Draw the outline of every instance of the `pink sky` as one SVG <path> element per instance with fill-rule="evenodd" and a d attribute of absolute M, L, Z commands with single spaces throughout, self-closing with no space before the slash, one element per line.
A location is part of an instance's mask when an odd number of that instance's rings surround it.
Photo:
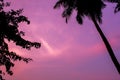
<path fill-rule="evenodd" d="M 12 50 L 16 51 L 20 55 L 33 58 L 34 61 L 29 63 L 30 64 L 26 64 L 22 62 L 17 62 L 15 67 L 13 68 L 14 74 L 12 77 L 7 76 L 8 80 L 61 80 L 120 80 L 120 76 L 116 70 L 101 39 L 92 22 L 86 18 L 84 19 L 84 23 L 83 25 L 79 25 L 74 18 L 74 14 L 70 19 L 68 24 L 66 24 L 64 19 L 61 17 L 62 9 L 54 10 L 53 7 L 55 3 L 58 0 L 6 0 L 11 2 L 11 7 L 15 9 L 19 9 L 21 8 L 25 9 L 23 14 L 27 16 L 30 20 L 32 24 L 28 25 L 25 24 L 19 28 L 27 33 L 26 34 L 25 38 L 32 41 L 37 41 L 42 43 L 42 45 L 40 49 L 31 49 L 31 51 L 28 51 L 15 46 L 15 45 L 11 43 L 10 45 Z M 110 4 L 107 8 L 103 10 L 103 24 L 100 25 L 103 31 L 107 37 L 110 42 L 117 57 L 120 63 L 120 31 L 119 33 L 120 27 L 120 13 L 114 14 L 113 12 L 114 6 Z"/>

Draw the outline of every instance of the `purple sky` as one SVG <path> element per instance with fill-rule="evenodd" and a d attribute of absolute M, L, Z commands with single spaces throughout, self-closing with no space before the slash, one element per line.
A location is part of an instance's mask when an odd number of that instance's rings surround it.
<path fill-rule="evenodd" d="M 66 24 L 64 19 L 61 17 L 62 9 L 54 10 L 53 7 L 55 3 L 58 0 L 6 0 L 11 2 L 11 7 L 15 9 L 18 9 L 23 8 L 24 10 L 23 14 L 29 18 L 31 22 L 30 26 L 22 23 L 20 29 L 26 32 L 26 36 L 23 38 L 25 38 L 32 41 L 37 41 L 42 43 L 42 45 L 40 49 L 31 49 L 31 51 L 28 51 L 15 46 L 14 44 L 10 43 L 11 49 L 12 50 L 16 51 L 20 55 L 33 58 L 34 61 L 28 64 L 21 62 L 17 62 L 15 67 L 13 68 L 14 74 L 14 75 L 10 77 L 8 76 L 6 77 L 10 80 L 63 80 L 120 80 L 120 76 L 116 70 L 103 43 L 98 33 L 95 28 L 93 23 L 87 18 L 84 19 L 84 24 L 80 25 L 76 22 L 74 14 L 73 15 L 70 19 L 68 24 Z M 119 33 L 120 27 L 120 13 L 115 14 L 113 13 L 114 7 L 114 5 L 109 4 L 103 11 L 103 22 L 100 26 L 103 31 L 107 37 L 111 44 L 111 45 L 120 63 L 120 31 Z"/>

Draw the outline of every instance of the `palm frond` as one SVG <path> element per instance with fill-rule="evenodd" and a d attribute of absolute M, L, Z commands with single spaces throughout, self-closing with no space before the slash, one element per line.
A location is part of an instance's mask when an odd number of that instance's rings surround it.
<path fill-rule="evenodd" d="M 112 3 L 116 3 L 116 6 L 114 10 L 114 13 L 116 13 L 120 11 L 120 0 L 104 0 L 104 1 Z"/>
<path fill-rule="evenodd" d="M 86 16 L 90 18 L 91 20 L 91 17 L 94 17 L 96 20 L 97 21 L 100 23 L 102 22 L 101 16 L 102 18 L 102 12 L 101 11 L 105 6 L 105 4 L 101 1 L 103 0 L 57 0 L 59 1 L 55 4 L 54 9 L 62 7 L 64 8 L 64 10 L 62 14 L 62 17 L 67 19 L 66 20 L 67 23 L 69 18 L 72 14 L 73 10 L 75 10 L 77 12 L 76 19 L 79 24 L 82 24 L 83 22 L 82 17 L 83 19 L 85 15 Z"/>

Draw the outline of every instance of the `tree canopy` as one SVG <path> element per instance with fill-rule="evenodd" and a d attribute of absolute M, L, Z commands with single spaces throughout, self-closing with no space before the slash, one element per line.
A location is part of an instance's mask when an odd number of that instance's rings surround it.
<path fill-rule="evenodd" d="M 30 47 L 40 48 L 41 44 L 37 42 L 32 42 L 25 39 L 21 37 L 25 35 L 25 33 L 24 32 L 19 30 L 18 27 L 19 27 L 19 23 L 27 22 L 25 23 L 30 24 L 30 22 L 26 16 L 22 15 L 22 13 L 23 9 L 15 10 L 12 9 L 8 11 L 4 11 L 6 10 L 3 8 L 11 6 L 10 5 L 10 3 L 8 2 L 4 2 L 4 0 L 0 0 L 0 66 L 4 66 L 6 69 L 7 74 L 12 75 L 13 73 L 13 71 L 11 71 L 11 67 L 14 67 L 15 64 L 13 63 L 16 61 L 23 61 L 27 63 L 31 60 L 33 59 L 29 58 L 26 58 L 19 55 L 15 52 L 14 51 L 10 51 L 8 46 L 8 42 L 7 44 L 6 39 L 9 43 L 11 40 L 14 44 L 15 43 L 16 46 L 19 46 L 25 49 L 29 50 L 32 48 Z M 2 76 L 4 76 L 2 75 L 6 73 L 1 70 L 0 71 L 0 80 L 4 80 Z"/>
<path fill-rule="evenodd" d="M 94 17 L 96 21 L 101 22 L 103 21 L 101 20 L 102 14 L 101 10 L 105 7 L 105 4 L 100 0 L 58 0 L 54 7 L 54 8 L 58 8 L 62 6 L 63 8 L 64 6 L 64 10 L 62 14 L 62 17 L 66 18 L 66 23 L 67 21 L 71 15 L 74 9 L 77 13 L 76 18 L 76 19 L 79 24 L 82 24 L 83 22 L 83 18 L 86 16 L 90 18 L 91 20 L 91 17 Z"/>

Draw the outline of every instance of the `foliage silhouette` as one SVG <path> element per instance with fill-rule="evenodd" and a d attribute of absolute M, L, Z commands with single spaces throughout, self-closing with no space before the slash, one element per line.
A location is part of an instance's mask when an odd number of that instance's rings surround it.
<path fill-rule="evenodd" d="M 0 66 L 4 66 L 6 70 L 7 74 L 12 75 L 13 73 L 11 69 L 13 66 L 14 68 L 15 63 L 14 65 L 14 61 L 23 61 L 27 63 L 33 59 L 29 58 L 26 58 L 19 55 L 12 51 L 9 51 L 9 48 L 7 43 L 6 40 L 8 40 L 8 42 L 12 41 L 14 43 L 18 46 L 22 46 L 21 47 L 26 49 L 29 50 L 32 48 L 30 47 L 40 48 L 41 44 L 37 42 L 32 42 L 24 39 L 21 37 L 25 34 L 24 33 L 23 31 L 19 31 L 18 26 L 19 28 L 19 23 L 23 22 L 27 22 L 25 23 L 30 24 L 30 20 L 29 22 L 28 18 L 21 14 L 23 10 L 22 9 L 16 10 L 12 10 L 12 9 L 8 11 L 4 11 L 6 10 L 3 8 L 10 6 L 10 3 L 8 2 L 4 2 L 4 0 L 0 0 Z M 4 79 L 3 79 L 3 75 L 6 73 L 1 70 L 0 71 L 0 80 L 6 80 Z"/>
<path fill-rule="evenodd" d="M 90 21 L 91 19 L 94 24 L 102 39 L 107 49 L 107 51 L 108 51 L 111 58 L 116 68 L 120 75 L 120 65 L 116 58 L 112 49 L 107 39 L 104 34 L 100 28 L 99 24 L 102 23 L 102 18 L 101 20 L 102 16 L 102 9 L 105 8 L 106 5 L 104 4 L 102 0 L 58 0 L 55 5 L 54 8 L 54 9 L 59 8 L 62 6 L 64 9 L 63 14 L 62 12 L 62 17 L 65 18 L 66 18 L 66 22 L 67 24 L 68 20 L 72 14 L 73 10 L 75 10 L 77 12 L 76 19 L 79 24 L 82 24 L 83 23 L 83 19 L 85 16 L 89 17 Z M 119 9 L 118 10 L 116 6 L 116 11 L 120 10 Z"/>
<path fill-rule="evenodd" d="M 120 11 L 120 0 L 104 0 L 104 1 L 112 3 L 116 3 L 116 6 L 114 11 L 115 13 Z"/>

